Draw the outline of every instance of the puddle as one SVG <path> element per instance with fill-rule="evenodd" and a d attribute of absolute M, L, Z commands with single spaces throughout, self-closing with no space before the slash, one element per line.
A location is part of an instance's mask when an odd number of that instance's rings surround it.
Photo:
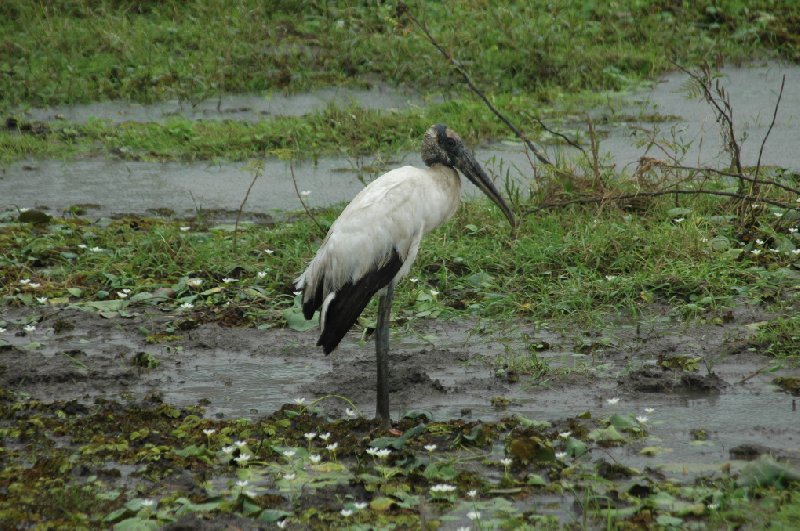
<path fill-rule="evenodd" d="M 67 162 L 30 160 L 15 163 L 0 172 L 0 208 L 23 207 L 43 207 L 53 213 L 59 213 L 74 205 L 94 205 L 86 213 L 95 217 L 123 214 L 144 215 L 167 212 L 178 218 L 192 217 L 201 210 L 214 219 L 229 221 L 234 218 L 253 176 L 252 170 L 244 163 L 159 163 L 124 161 L 109 159 L 87 159 Z M 681 122 L 649 123 L 630 122 L 597 127 L 605 137 L 600 149 L 617 168 L 632 171 L 642 155 L 665 159 L 664 154 L 653 148 L 648 151 L 636 144 L 647 136 L 644 130 L 659 129 L 661 136 L 678 135 L 688 147 L 684 157 L 685 163 L 719 166 L 727 166 L 727 159 L 719 157 L 720 135 L 712 112 L 706 104 L 686 98 L 682 89 L 686 76 L 674 73 L 657 82 L 652 90 L 632 95 L 630 107 L 616 112 L 634 117 L 643 113 L 682 116 Z M 770 65 L 761 67 L 725 69 L 723 80 L 732 98 L 737 126 L 747 140 L 741 144 L 743 164 L 756 164 L 761 141 L 769 125 L 781 75 L 786 74 L 787 81 L 778 118 L 764 151 L 763 163 L 800 171 L 800 162 L 794 154 L 800 132 L 800 67 Z M 390 168 L 408 164 L 421 166 L 420 155 L 406 152 L 388 161 L 368 157 L 361 159 L 323 157 L 315 162 L 297 162 L 294 169 L 298 189 L 312 192 L 307 201 L 311 207 L 322 207 L 349 201 L 369 181 Z M 301 209 L 287 163 L 267 158 L 263 173 L 252 190 L 245 211 L 251 213 L 250 218 Z M 520 144 L 506 142 L 479 148 L 475 157 L 501 181 L 508 174 L 524 194 L 531 174 L 529 158 Z M 475 188 L 465 181 L 464 188 L 466 196 L 478 195 Z M 577 156 L 564 148 L 559 155 L 550 148 L 550 156 Z M 373 103 L 383 105 L 382 97 L 397 98 L 381 93 Z M 280 106 L 291 110 L 306 102 Z M 311 99 L 325 100 L 315 93 L 306 96 Z M 293 96 L 301 102 L 305 96 Z M 361 105 L 369 102 L 365 95 Z"/>
<path fill-rule="evenodd" d="M 231 120 L 253 122 L 274 116 L 300 116 L 320 110 L 331 104 L 342 106 L 354 104 L 364 108 L 377 110 L 400 109 L 424 105 L 426 101 L 418 95 L 383 86 L 379 86 L 369 89 L 327 88 L 294 95 L 274 94 L 254 94 L 230 95 L 194 102 L 175 100 L 146 104 L 118 101 L 112 101 L 27 109 L 18 113 L 26 120 L 45 121 L 60 119 L 83 124 L 90 119 L 100 119 L 118 123 L 130 121 L 135 122 L 159 122 L 177 116 L 193 120 Z"/>

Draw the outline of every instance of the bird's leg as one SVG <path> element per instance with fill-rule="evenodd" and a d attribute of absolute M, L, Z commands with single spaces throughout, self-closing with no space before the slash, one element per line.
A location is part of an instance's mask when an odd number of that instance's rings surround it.
<path fill-rule="evenodd" d="M 389 394 L 389 366 L 388 361 L 390 316 L 393 293 L 393 282 L 390 282 L 386 289 L 386 293 L 379 297 L 378 319 L 375 334 L 377 373 L 377 388 L 376 417 L 385 425 L 390 425 Z"/>

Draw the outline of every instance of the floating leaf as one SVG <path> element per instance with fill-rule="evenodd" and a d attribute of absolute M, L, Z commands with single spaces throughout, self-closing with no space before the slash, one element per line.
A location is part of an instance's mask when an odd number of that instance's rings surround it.
<path fill-rule="evenodd" d="M 285 511 L 273 509 L 266 509 L 260 513 L 257 520 L 264 522 L 270 523 L 274 523 L 279 521 L 291 515 L 292 513 Z"/>
<path fill-rule="evenodd" d="M 300 332 L 307 331 L 317 327 L 319 324 L 318 312 L 311 320 L 306 320 L 302 312 L 299 308 L 294 307 L 284 310 L 283 316 L 287 323 L 287 326 L 291 329 Z"/>
<path fill-rule="evenodd" d="M 387 497 L 378 497 L 373 499 L 370 503 L 370 509 L 381 512 L 388 510 L 396 502 L 392 499 Z"/>

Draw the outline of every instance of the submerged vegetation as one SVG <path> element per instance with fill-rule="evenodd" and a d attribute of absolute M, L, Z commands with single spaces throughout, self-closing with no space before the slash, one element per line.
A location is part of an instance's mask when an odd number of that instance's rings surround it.
<path fill-rule="evenodd" d="M 308 329 L 292 284 L 341 208 L 310 210 L 277 224 L 215 224 L 201 211 L 186 219 L 87 216 L 81 204 L 54 216 L 31 204 L 0 210 L 0 376 L 9 388 L 0 388 L 0 527 L 7 528 L 200 528 L 210 525 L 250 528 L 404 527 L 521 528 L 789 528 L 800 519 L 798 456 L 789 452 L 744 464 L 738 459 L 772 452 L 746 446 L 724 463 L 668 477 L 657 458 L 672 451 L 649 434 L 658 423 L 659 410 L 631 411 L 621 397 L 601 397 L 594 406 L 557 420 L 508 415 L 494 423 L 466 420 L 435 421 L 424 411 L 412 411 L 388 430 L 362 417 L 345 396 L 301 399 L 257 420 L 212 418 L 201 407 L 179 408 L 163 402 L 157 389 L 141 397 L 123 386 L 117 401 L 106 398 L 45 401 L 21 391 L 32 372 L 12 373 L 30 352 L 49 352 L 51 336 L 72 331 L 60 312 L 93 312 L 117 326 L 136 315 L 162 315 L 139 330 L 150 344 L 180 352 L 182 340 L 200 325 Z M 397 286 L 394 326 L 402 334 L 431 319 L 488 320 L 575 331 L 573 350 L 592 356 L 592 368 L 555 371 L 541 353 L 551 346 L 533 339 L 496 357 L 477 356 L 496 377 L 520 385 L 565 385 L 606 372 L 622 379 L 635 373 L 632 361 L 612 370 L 602 351 L 613 344 L 609 316 L 636 329 L 654 315 L 678 327 L 689 321 L 720 329 L 733 319 L 731 308 L 755 307 L 762 318 L 743 342 L 731 341 L 730 352 L 763 355 L 761 367 L 741 380 L 796 367 L 800 359 L 800 195 L 798 174 L 772 167 L 742 168 L 735 139 L 725 145 L 731 167 L 713 171 L 680 167 L 678 158 L 642 159 L 631 177 L 603 166 L 587 108 L 608 102 L 675 66 L 709 60 L 800 59 L 800 4 L 767 0 L 502 2 L 408 2 L 408 7 L 469 72 L 479 87 L 532 138 L 564 140 L 541 123 L 587 123 L 584 159 L 535 168 L 527 191 L 507 175 L 496 175 L 522 221 L 517 238 L 510 237 L 500 212 L 480 202 L 467 202 L 445 227 L 429 236 L 407 281 Z M 245 160 L 267 156 L 288 159 L 334 154 L 358 157 L 413 149 L 431 122 L 446 122 L 471 142 L 508 139 L 508 130 L 471 94 L 397 3 L 216 1 L 62 0 L 47 3 L 9 0 L 0 3 L 0 112 L 7 126 L 0 134 L 0 165 L 33 157 L 64 159 L 100 155 L 133 160 Z M 338 104 L 296 117 L 268 117 L 251 123 L 170 118 L 160 122 L 32 122 L 24 117 L 30 107 L 113 100 L 148 102 L 176 99 L 189 105 L 231 93 L 288 93 L 329 86 L 397 85 L 417 91 L 430 104 L 396 111 Z M 643 376 L 667 374 L 660 383 L 719 381 L 713 360 L 678 352 L 638 365 Z M 162 355 L 142 351 L 113 360 L 134 374 L 163 370 Z M 80 351 L 52 352 L 85 377 L 93 361 Z M 771 381 L 785 393 L 798 394 L 798 379 L 785 371 Z M 714 444 L 704 426 L 690 428 L 691 445 Z M 330 398 L 348 401 L 343 416 L 333 415 L 321 405 Z M 369 306 L 358 325 L 366 332 L 374 325 L 375 306 Z M 490 404 L 502 413 L 511 401 L 498 394 Z M 638 468 L 624 464 L 632 455 L 654 464 Z M 713 87 L 711 73 L 693 89 Z"/>

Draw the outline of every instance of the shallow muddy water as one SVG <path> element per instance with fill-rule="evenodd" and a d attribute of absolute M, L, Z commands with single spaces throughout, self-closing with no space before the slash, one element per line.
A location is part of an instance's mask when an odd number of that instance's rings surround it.
<path fill-rule="evenodd" d="M 743 384 L 739 382 L 770 362 L 768 358 L 735 347 L 749 333 L 746 325 L 761 317 L 749 309 L 739 309 L 734 324 L 715 326 L 662 323 L 637 338 L 632 326 L 616 329 L 614 346 L 598 350 L 592 355 L 575 353 L 574 347 L 580 338 L 572 334 L 509 328 L 482 335 L 475 333 L 475 323 L 438 321 L 425 324 L 413 334 L 394 335 L 391 356 L 392 415 L 395 419 L 410 410 L 428 411 L 435 420 L 460 419 L 491 421 L 514 414 L 559 425 L 585 411 L 602 418 L 614 413 L 647 415 L 648 438 L 625 446 L 604 450 L 600 454 L 638 468 L 657 466 L 666 475 L 679 479 L 712 472 L 731 459 L 731 449 L 746 444 L 800 463 L 800 419 L 794 398 L 770 383 L 776 375 L 800 375 L 798 368 L 756 375 Z M 2 385 L 43 400 L 53 396 L 90 403 L 95 397 L 134 401 L 156 396 L 176 406 L 204 405 L 207 416 L 214 418 L 258 417 L 268 415 L 285 404 L 304 397 L 307 404 L 322 397 L 319 407 L 336 418 L 352 403 L 367 417 L 374 412 L 375 376 L 373 343 L 362 343 L 351 333 L 336 353 L 326 357 L 314 347 L 316 331 L 301 333 L 283 329 L 258 330 L 204 325 L 186 333 L 176 345 L 148 345 L 138 328 L 159 329 L 170 316 L 142 312 L 130 319 L 107 319 L 69 309 L 46 315 L 33 335 L 15 335 L 14 313 L 5 316 L 10 331 L 3 338 L 11 345 L 3 351 Z M 708 359 L 719 379 L 709 389 L 691 392 L 680 388 L 644 391 L 637 386 L 642 370 L 653 370 L 658 356 L 672 353 Z M 526 357 L 524 334 L 551 346 L 538 355 L 552 370 L 537 379 L 522 373 L 511 380 L 503 367 L 519 356 Z M 154 370 L 133 367 L 132 358 L 141 351 L 153 354 L 160 363 Z M 640 454 L 643 447 L 658 447 L 660 454 L 651 458 Z M 696 441 L 692 430 L 704 430 L 708 440 Z M 492 404 L 498 396 L 509 402 L 499 409 Z M 702 365 L 695 378 L 706 382 L 706 370 Z M 656 378 L 673 377 L 668 371 L 656 370 Z M 611 397 L 621 398 L 614 406 L 606 402 Z M 73 327 L 70 331 L 54 332 L 57 321 L 60 329 Z M 34 340 L 37 348 L 25 348 Z"/>
<path fill-rule="evenodd" d="M 14 113 L 27 120 L 39 121 L 64 120 L 80 123 L 93 119 L 107 120 L 113 123 L 128 122 L 158 122 L 174 117 L 181 117 L 192 120 L 230 120 L 254 122 L 274 116 L 299 116 L 323 109 L 329 105 L 346 106 L 353 104 L 366 109 L 402 109 L 425 104 L 425 100 L 418 95 L 383 86 L 377 86 L 369 89 L 333 88 L 318 89 L 312 92 L 288 95 L 282 93 L 229 95 L 193 102 L 185 100 L 173 100 L 147 104 L 119 101 L 113 101 L 39 108 L 21 109 Z"/>
<path fill-rule="evenodd" d="M 0 170 L 0 208 L 41 207 L 56 214 L 74 205 L 88 205 L 87 214 L 94 217 L 122 214 L 168 214 L 180 219 L 193 217 L 202 210 L 208 218 L 229 221 L 234 218 L 254 173 L 245 163 L 153 163 L 108 159 L 65 161 L 22 161 Z M 623 107 L 591 110 L 600 138 L 605 162 L 632 173 L 641 155 L 667 160 L 667 155 L 657 147 L 640 145 L 655 131 L 657 137 L 687 146 L 682 156 L 683 163 L 727 167 L 728 159 L 720 154 L 720 133 L 712 111 L 706 103 L 688 99 L 683 88 L 687 76 L 673 73 L 656 82 L 652 89 L 634 93 Z M 738 132 L 747 138 L 741 142 L 743 164 L 756 165 L 762 139 L 769 126 L 783 73 L 787 78 L 780 109 L 761 163 L 800 171 L 800 159 L 796 155 L 800 133 L 800 67 L 771 65 L 757 67 L 724 69 L 722 80 L 731 96 Z M 317 161 L 296 163 L 294 169 L 298 189 L 312 192 L 307 201 L 312 208 L 347 202 L 369 181 L 390 168 L 405 164 L 422 165 L 418 153 L 405 153 L 387 160 L 322 157 Z M 254 187 L 245 208 L 246 217 L 275 216 L 302 208 L 287 163 L 267 158 L 264 171 Z M 502 183 L 507 175 L 524 194 L 529 185 L 532 173 L 529 159 L 519 143 L 506 142 L 477 148 L 476 157 Z M 333 92 L 333 97 L 355 98 L 362 105 L 384 108 L 408 97 L 389 92 L 367 93 Z M 293 96 L 275 107 L 291 112 L 316 109 L 314 101 L 326 101 L 331 93 Z M 655 113 L 680 117 L 680 121 L 642 122 L 638 117 Z M 578 157 L 569 149 L 549 147 L 550 156 Z M 477 193 L 471 183 L 463 186 L 467 196 Z M 585 124 L 575 123 L 575 127 L 585 130 Z M 78 115 L 89 111 L 77 109 Z"/>

